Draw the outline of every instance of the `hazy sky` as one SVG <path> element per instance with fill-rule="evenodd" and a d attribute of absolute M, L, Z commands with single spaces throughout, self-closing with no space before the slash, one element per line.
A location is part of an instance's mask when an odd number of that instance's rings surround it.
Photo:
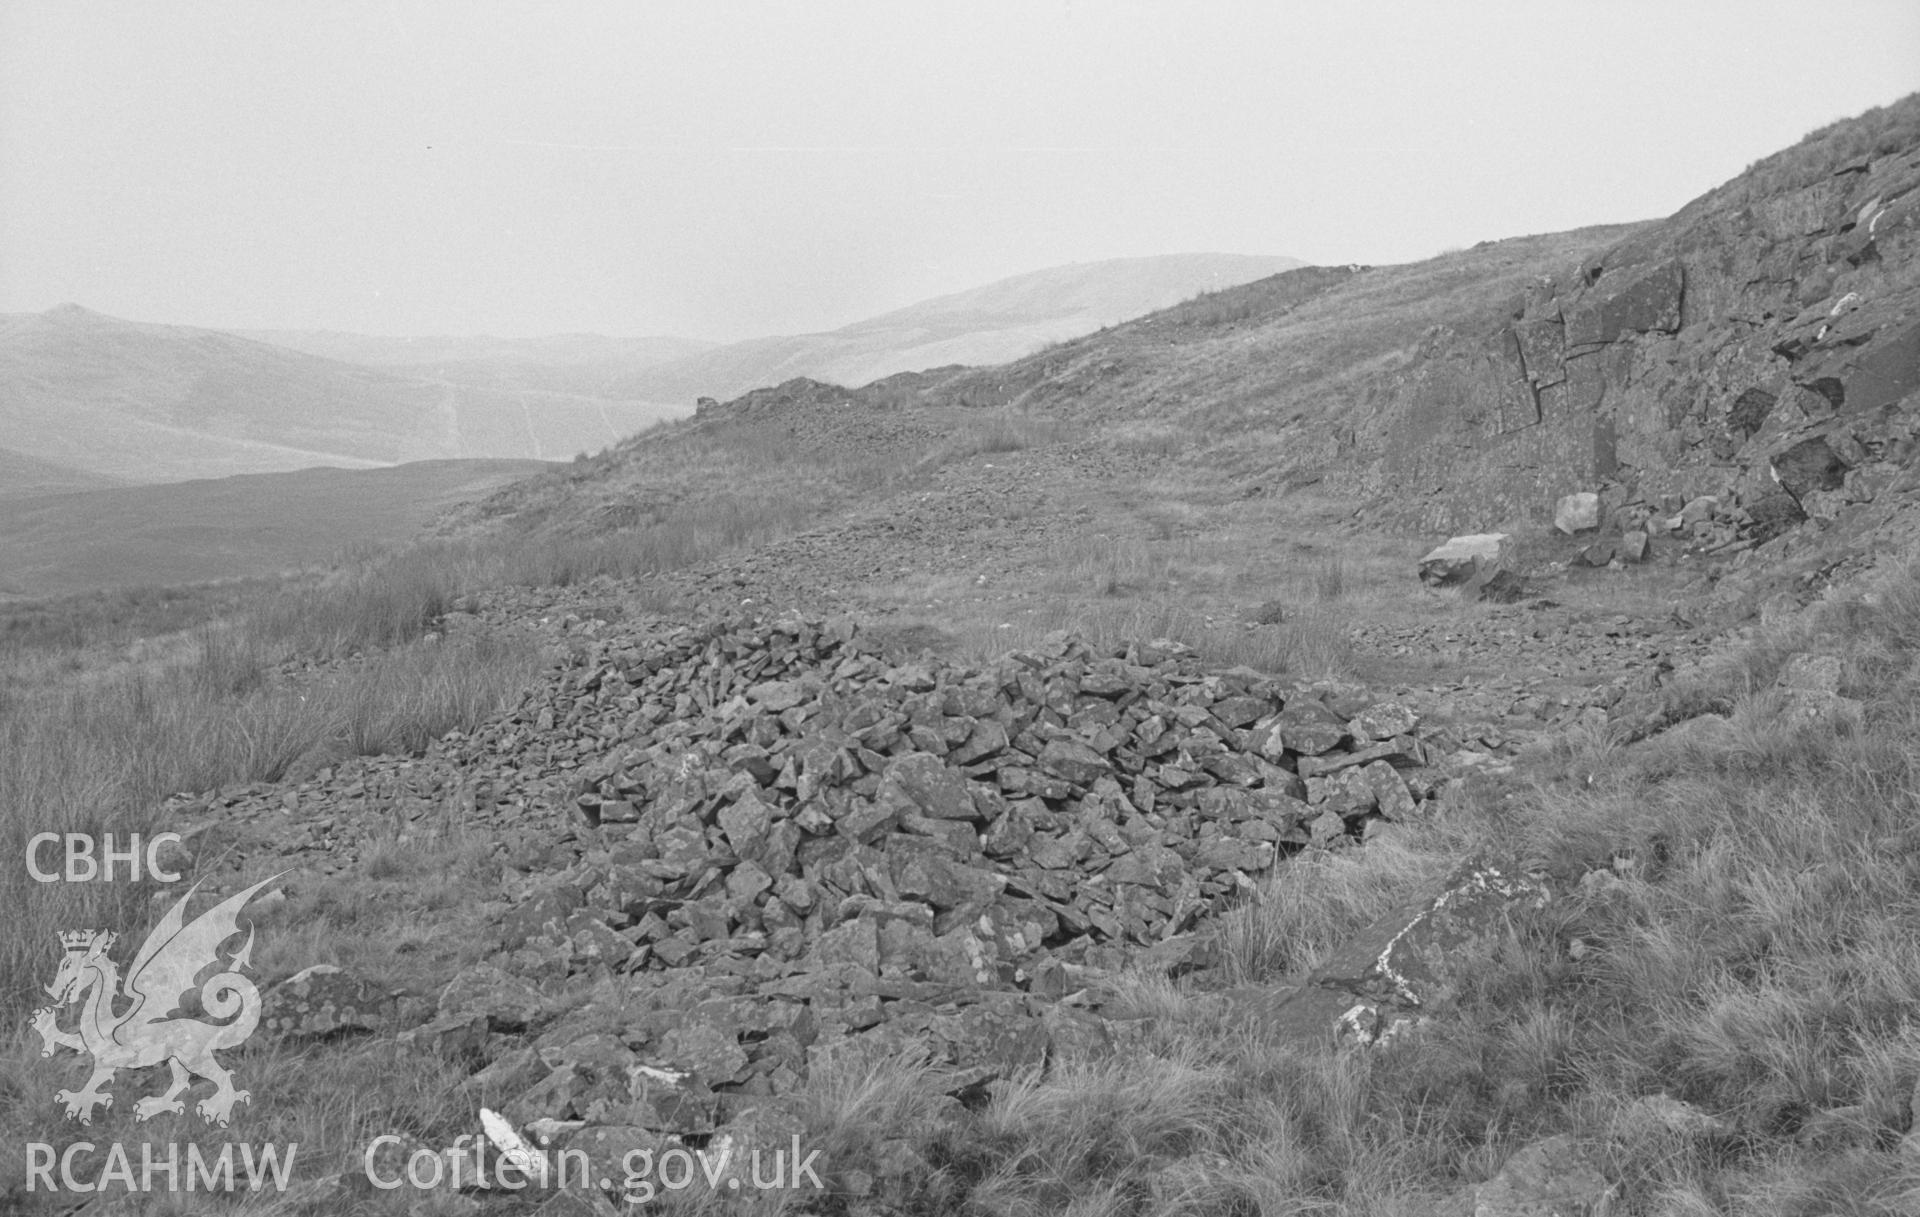
<path fill-rule="evenodd" d="M 967 2 L 650 3 L 49 2 L 0 1 L 0 311 L 38 310 L 67 300 L 136 319 L 231 327 L 331 328 L 390 334 L 602 332 L 726 338 L 828 328 L 929 296 L 1064 262 L 1192 250 L 1286 254 L 1320 262 L 1402 262 L 1491 238 L 1663 215 L 1815 127 L 1920 89 L 1920 2 L 1699 2 L 1221 3 Z"/>

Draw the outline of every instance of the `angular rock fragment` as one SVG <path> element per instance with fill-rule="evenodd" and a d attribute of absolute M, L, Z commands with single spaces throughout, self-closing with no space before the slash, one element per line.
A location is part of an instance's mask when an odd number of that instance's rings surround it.
<path fill-rule="evenodd" d="M 1600 522 L 1600 496 L 1593 492 L 1581 492 L 1567 495 L 1558 500 L 1554 515 L 1554 525 L 1560 532 L 1570 535 L 1599 528 Z"/>
<path fill-rule="evenodd" d="M 1444 587 L 1464 583 L 1476 576 L 1503 567 L 1511 548 L 1511 536 L 1507 534 L 1473 534 L 1453 537 L 1424 556 L 1419 563 L 1419 574 L 1422 581 L 1430 586 Z"/>

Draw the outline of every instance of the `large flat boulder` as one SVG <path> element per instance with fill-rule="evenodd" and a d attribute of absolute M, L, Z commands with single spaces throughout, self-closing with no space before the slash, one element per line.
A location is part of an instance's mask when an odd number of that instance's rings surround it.
<path fill-rule="evenodd" d="M 1420 560 L 1419 573 L 1421 580 L 1430 586 L 1442 587 L 1463 584 L 1484 573 L 1490 573 L 1503 567 L 1511 550 L 1511 536 L 1505 532 L 1455 536 L 1431 551 Z"/>

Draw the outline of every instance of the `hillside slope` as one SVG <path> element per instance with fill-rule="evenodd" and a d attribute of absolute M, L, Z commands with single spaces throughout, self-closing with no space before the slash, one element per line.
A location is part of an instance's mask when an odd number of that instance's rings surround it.
<path fill-rule="evenodd" d="M 103 488 L 117 484 L 114 479 L 86 473 L 5 449 L 0 448 L 0 498 L 34 495 Z"/>
<path fill-rule="evenodd" d="M 603 458 L 505 490 L 461 517 L 580 536 L 633 525 L 633 505 L 723 497 L 742 484 L 792 487 L 796 502 L 861 502 L 863 509 L 907 519 L 930 507 L 941 471 L 914 472 L 956 436 L 1005 414 L 1043 422 L 1098 460 L 1047 461 L 1045 490 L 1145 475 L 1172 459 L 1204 467 L 1208 481 L 1241 493 L 1267 479 L 1277 452 L 1301 464 L 1335 459 L 1344 388 L 1379 362 L 1411 357 L 1421 333 L 1439 318 L 1468 309 L 1490 309 L 1537 273 L 1604 247 L 1630 226 L 1503 242 L 1406 268 L 1300 268 L 1203 296 L 999 366 L 898 374 L 854 390 L 803 378 L 758 390 L 621 445 Z M 890 491 L 907 491 L 912 501 L 893 502 Z"/>
<path fill-rule="evenodd" d="M 674 407 L 517 389 L 495 390 L 428 380 L 327 360 L 214 331 L 123 321 L 69 305 L 43 313 L 0 318 L 0 432 L 14 452 L 81 471 L 131 482 L 152 482 L 329 465 L 366 467 L 449 457 L 562 458 L 607 444 L 678 412 Z"/>
<path fill-rule="evenodd" d="M 855 392 L 803 381 L 755 393 L 622 447 L 589 470 L 518 487 L 480 514 L 577 534 L 632 526 L 618 503 L 707 492 L 679 474 L 731 451 L 732 478 L 779 482 L 800 461 L 831 483 L 855 451 L 861 486 L 811 492 L 813 502 L 855 501 L 886 528 L 861 534 L 889 555 L 831 557 L 827 574 L 808 564 L 860 548 L 843 535 L 786 558 L 778 586 L 844 586 L 849 569 L 917 569 L 907 537 L 950 539 L 1006 495 L 1013 466 L 1058 511 L 1174 471 L 1222 498 L 1267 497 L 1308 486 L 1412 547 L 1461 531 L 1548 531 L 1558 498 L 1582 490 L 1600 495 L 1603 548 L 1630 531 L 1653 532 L 1655 555 L 1697 560 L 1689 593 L 1709 611 L 1748 615 L 1770 596 L 1804 597 L 1915 533 L 1915 389 L 1920 386 L 1920 225 L 1920 95 L 1818 133 L 1662 221 L 1498 241 L 1410 266 L 1299 269 L 1203 297 L 999 366 L 897 376 Z M 1059 427 L 1048 457 L 1026 456 L 986 473 L 911 472 L 983 406 Z M 984 550 L 952 558 L 951 573 L 978 569 Z"/>
<path fill-rule="evenodd" d="M 714 342 L 668 336 L 625 338 L 586 333 L 517 338 L 482 336 L 389 337 L 330 331 L 235 330 L 238 336 L 336 361 L 389 370 L 415 377 L 493 388 L 512 388 L 602 396 L 609 381 L 659 364 L 699 354 L 720 345 Z"/>
<path fill-rule="evenodd" d="M 325 564 L 351 548 L 402 543 L 452 506 L 543 470 L 540 462 L 501 460 L 442 460 L 363 470 L 324 468 L 13 498 L 0 515 L 0 598 L 53 596 L 95 590 L 270 575 Z"/>
<path fill-rule="evenodd" d="M 722 399 L 798 377 L 859 386 L 892 374 L 958 364 L 986 365 L 1018 358 L 1048 344 L 1075 337 L 1163 308 L 1200 292 L 1235 285 L 1301 265 L 1295 258 L 1225 254 L 1185 254 L 1108 260 L 1050 268 L 922 302 L 824 333 L 754 339 L 656 365 L 613 380 L 611 389 L 655 400 L 679 400 L 705 396 Z"/>

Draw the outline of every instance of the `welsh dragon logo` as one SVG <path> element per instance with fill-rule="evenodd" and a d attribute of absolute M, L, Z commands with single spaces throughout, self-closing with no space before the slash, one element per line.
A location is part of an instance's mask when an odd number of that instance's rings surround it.
<path fill-rule="evenodd" d="M 163 1094 L 141 1098 L 135 1105 L 136 1118 L 143 1121 L 163 1112 L 183 1113 L 181 1096 L 197 1075 L 215 1083 L 215 1094 L 196 1104 L 196 1112 L 210 1124 L 228 1125 L 235 1102 L 250 1101 L 250 1091 L 234 1089 L 231 1073 L 217 1062 L 213 1052 L 240 1044 L 257 1028 L 262 1000 L 254 983 L 240 973 L 251 966 L 252 929 L 239 949 L 223 960 L 219 949 L 238 932 L 239 910 L 278 874 L 224 900 L 188 923 L 184 912 L 199 883 L 175 903 L 145 939 L 131 963 L 123 991 L 119 969 L 107 953 L 118 936 L 107 930 L 66 931 L 58 935 L 64 954 L 54 981 L 45 988 L 55 1004 L 35 1010 L 31 1024 L 43 1039 L 43 1058 L 62 1046 L 93 1056 L 93 1072 L 83 1089 L 57 1091 L 68 1117 L 90 1125 L 96 1107 L 111 1107 L 114 1097 L 103 1089 L 117 1070 L 168 1063 L 172 1084 Z M 217 1022 L 188 1017 L 178 1009 L 183 998 L 196 990 L 195 977 L 210 966 L 220 969 L 196 986 L 200 1007 Z M 78 1025 L 70 1032 L 57 1025 L 62 1009 L 80 1003 Z M 116 1013 L 119 1002 L 131 1003 Z"/>

